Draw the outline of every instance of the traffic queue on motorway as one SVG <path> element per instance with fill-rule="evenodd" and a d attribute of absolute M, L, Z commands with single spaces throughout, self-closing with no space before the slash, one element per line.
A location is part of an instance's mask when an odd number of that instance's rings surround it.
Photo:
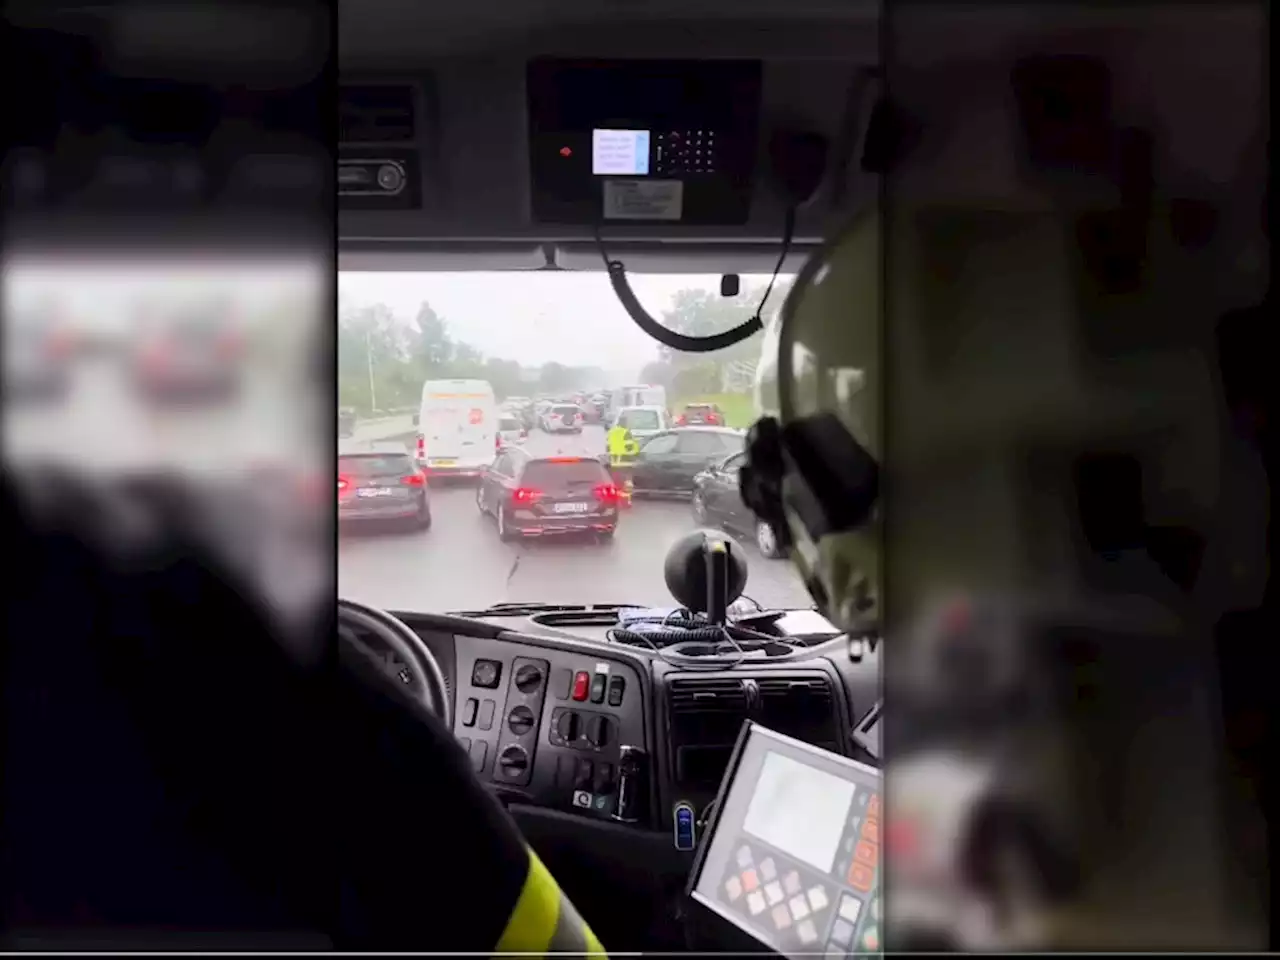
<path fill-rule="evenodd" d="M 613 407 L 607 393 L 537 398 L 511 397 L 499 405 L 489 384 L 481 381 L 434 381 L 426 383 L 411 449 L 398 442 L 341 440 L 339 454 L 339 521 L 343 527 L 382 525 L 424 531 L 431 527 L 430 486 L 464 478 L 474 483 L 476 509 L 492 522 L 495 533 L 503 542 L 575 534 L 601 543 L 612 539 L 625 509 L 645 500 L 672 499 L 689 501 L 692 523 L 721 528 L 751 541 L 766 559 L 781 555 L 772 533 L 743 503 L 738 492 L 738 473 L 744 458 L 745 431 L 726 426 L 723 413 L 712 403 L 689 403 L 673 416 L 657 402 Z M 538 453 L 528 442 L 535 430 L 545 434 L 582 433 L 585 424 L 605 426 L 605 447 L 595 454 Z M 651 400 L 657 397 L 632 395 L 632 399 Z"/>

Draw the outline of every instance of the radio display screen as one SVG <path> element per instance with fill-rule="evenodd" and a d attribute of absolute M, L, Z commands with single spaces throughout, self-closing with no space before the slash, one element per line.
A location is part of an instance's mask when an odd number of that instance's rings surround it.
<path fill-rule="evenodd" d="M 643 130 L 628 130 L 594 129 L 592 133 L 592 174 L 597 175 L 634 176 L 647 176 L 650 171 L 650 132 Z"/>

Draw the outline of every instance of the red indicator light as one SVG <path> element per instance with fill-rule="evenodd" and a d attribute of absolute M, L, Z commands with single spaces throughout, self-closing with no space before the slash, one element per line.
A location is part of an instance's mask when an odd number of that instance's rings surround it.
<path fill-rule="evenodd" d="M 561 156 L 566 158 L 572 156 L 572 151 L 570 147 L 564 146 L 558 151 Z"/>

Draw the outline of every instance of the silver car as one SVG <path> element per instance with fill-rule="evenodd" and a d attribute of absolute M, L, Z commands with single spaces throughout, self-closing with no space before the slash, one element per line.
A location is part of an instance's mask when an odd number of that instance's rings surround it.
<path fill-rule="evenodd" d="M 568 404 L 557 404 L 550 407 L 543 413 L 542 422 L 542 429 L 548 433 L 568 432 L 575 433 L 581 433 L 583 428 L 583 418 L 581 408 L 576 405 Z"/>
<path fill-rule="evenodd" d="M 528 432 L 521 419 L 511 413 L 505 413 L 499 420 L 497 435 L 497 448 L 501 449 L 523 443 L 528 437 Z"/>

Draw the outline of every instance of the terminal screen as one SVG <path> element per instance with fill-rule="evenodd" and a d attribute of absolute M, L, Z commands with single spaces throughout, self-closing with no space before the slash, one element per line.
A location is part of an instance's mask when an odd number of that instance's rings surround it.
<path fill-rule="evenodd" d="M 650 171 L 650 132 L 646 130 L 594 129 L 592 133 L 592 171 L 593 175 L 616 176 L 647 176 Z"/>
<path fill-rule="evenodd" d="M 856 790 L 855 785 L 810 766 L 798 762 L 780 753 L 770 752 L 764 757 L 757 785 L 748 807 L 744 823 L 745 832 L 825 873 L 829 873 L 833 867 Z"/>
<path fill-rule="evenodd" d="M 881 954 L 880 848 L 882 815 L 880 774 L 877 769 L 749 723 L 722 785 L 717 812 L 703 839 L 690 885 L 690 897 L 782 956 L 862 957 Z"/>

